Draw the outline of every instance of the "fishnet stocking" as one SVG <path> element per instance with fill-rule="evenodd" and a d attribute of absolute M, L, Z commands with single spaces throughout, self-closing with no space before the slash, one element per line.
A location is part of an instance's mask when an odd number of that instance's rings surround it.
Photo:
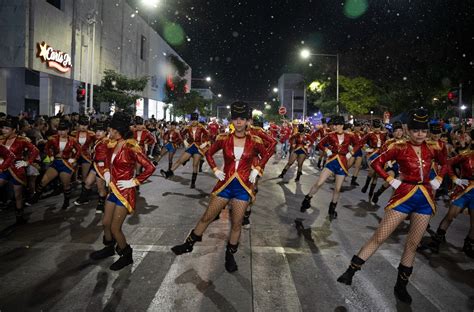
<path fill-rule="evenodd" d="M 249 206 L 249 202 L 241 200 L 233 199 L 231 202 L 232 209 L 231 210 L 231 229 L 229 241 L 230 244 L 234 245 L 238 244 L 240 238 L 243 219 L 248 206 Z"/>
<path fill-rule="evenodd" d="M 370 239 L 361 249 L 357 255 L 359 257 L 365 261 L 367 261 L 379 247 L 392 233 L 398 226 L 405 219 L 407 215 L 394 210 L 388 210 L 385 214 L 377 229 L 373 235 Z M 426 229 L 426 225 L 423 230 L 424 232 Z"/>
<path fill-rule="evenodd" d="M 430 220 L 431 216 L 417 213 L 412 213 L 410 220 L 410 227 L 405 246 L 400 263 L 405 266 L 412 267 L 414 262 L 417 247 L 421 240 Z"/>
<path fill-rule="evenodd" d="M 225 207 L 229 201 L 229 199 L 224 198 L 216 196 L 211 196 L 210 202 L 208 207 L 203 215 L 195 227 L 194 232 L 197 236 L 202 236 L 205 231 L 209 225 L 216 217 Z"/>

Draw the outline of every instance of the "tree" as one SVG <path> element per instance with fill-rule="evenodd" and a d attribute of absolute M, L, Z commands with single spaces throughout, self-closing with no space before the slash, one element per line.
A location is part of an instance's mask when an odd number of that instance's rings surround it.
<path fill-rule="evenodd" d="M 379 97 L 376 86 L 373 81 L 372 81 L 363 77 L 348 78 L 350 77 L 340 76 L 340 85 L 341 89 L 340 96 L 340 102 L 346 109 L 348 113 L 356 115 L 362 114 L 366 114 L 378 104 Z"/>
<path fill-rule="evenodd" d="M 101 85 L 95 89 L 94 96 L 94 102 L 97 103 L 105 102 L 109 103 L 113 103 L 122 110 L 129 113 L 134 113 L 136 100 L 141 97 L 139 93 L 143 91 L 147 84 L 149 77 L 146 76 L 138 78 L 129 78 L 112 70 L 104 70 L 104 76 L 101 81 Z"/>
<path fill-rule="evenodd" d="M 185 94 L 183 98 L 178 101 L 176 106 L 173 106 L 173 114 L 179 116 L 183 116 L 187 114 L 191 114 L 197 110 L 204 115 L 208 115 L 210 107 L 210 101 L 203 98 L 197 91 L 192 91 L 186 94 Z"/>

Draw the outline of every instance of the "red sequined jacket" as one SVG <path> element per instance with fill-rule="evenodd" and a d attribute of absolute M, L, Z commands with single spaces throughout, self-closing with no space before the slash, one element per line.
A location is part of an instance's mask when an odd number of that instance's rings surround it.
<path fill-rule="evenodd" d="M 152 145 L 156 143 L 156 139 L 150 131 L 146 129 L 142 130 L 135 130 L 134 133 L 134 138 L 138 143 L 138 144 L 146 154 L 147 151 L 147 147 Z"/>
<path fill-rule="evenodd" d="M 81 147 L 74 137 L 68 136 L 66 145 L 62 153 L 60 150 L 60 135 L 54 135 L 49 137 L 44 149 L 45 153 L 50 157 L 55 157 L 54 158 L 62 160 L 65 165 L 72 170 L 74 170 L 74 166 L 68 162 L 69 159 L 73 159 L 77 160 L 81 153 Z"/>
<path fill-rule="evenodd" d="M 112 159 L 117 142 L 109 142 L 109 156 L 106 165 L 109 169 L 111 174 L 110 188 L 113 193 L 121 202 L 125 206 L 129 213 L 133 213 L 135 209 L 136 199 L 136 192 L 134 187 L 122 190 L 119 190 L 116 183 L 121 180 L 127 180 L 134 179 L 137 184 L 141 184 L 153 174 L 155 167 L 143 152 L 135 139 L 130 139 L 125 141 L 125 142 L 121 149 L 117 151 L 115 157 Z M 135 172 L 137 162 L 142 166 L 143 170 L 139 175 L 135 177 Z"/>
<path fill-rule="evenodd" d="M 249 180 L 249 177 L 252 169 L 258 170 L 260 175 L 262 175 L 266 164 L 272 155 L 267 153 L 267 150 L 262 139 L 247 132 L 243 153 L 240 159 L 239 164 L 237 169 L 235 168 L 236 160 L 234 153 L 234 134 L 221 134 L 216 138 L 216 142 L 212 144 L 206 154 L 206 159 L 210 166 L 214 171 L 218 169 L 215 161 L 213 155 L 220 150 L 223 150 L 224 164 L 224 169 L 225 177 L 224 181 L 218 181 L 212 192 L 213 195 L 216 195 L 224 189 L 236 178 L 254 200 L 255 196 L 253 185 Z"/>
<path fill-rule="evenodd" d="M 430 204 L 434 213 L 436 209 L 429 177 L 432 163 L 434 160 L 440 165 L 441 169 L 436 179 L 441 182 L 443 177 L 447 172 L 447 160 L 443 155 L 442 147 L 436 141 L 425 141 L 420 146 L 422 155 L 418 157 L 413 147 L 413 144 L 409 141 L 402 140 L 389 146 L 386 151 L 382 153 L 372 161 L 371 165 L 378 175 L 389 182 L 393 179 L 384 169 L 384 165 L 389 161 L 396 161 L 399 165 L 399 178 L 402 183 L 394 192 L 387 205 L 386 209 L 391 209 L 401 204 L 410 198 L 417 190 L 421 190 Z"/>
<path fill-rule="evenodd" d="M 361 148 L 367 143 L 368 147 L 366 151 L 369 157 L 374 153 L 377 153 L 386 141 L 387 135 L 385 132 L 369 132 L 364 136 L 360 139 L 358 145 L 355 150 L 359 150 Z"/>
<path fill-rule="evenodd" d="M 4 145 L 0 144 L 0 173 L 6 170 L 11 167 L 15 160 L 15 155 L 7 148 Z"/>
<path fill-rule="evenodd" d="M 176 130 L 171 130 L 171 129 L 166 131 L 163 137 L 164 144 L 171 143 L 175 149 L 183 142 L 183 140 L 180 133 Z"/>
<path fill-rule="evenodd" d="M 461 179 L 465 179 L 469 181 L 469 185 L 466 187 L 456 186 L 453 191 L 450 199 L 455 200 L 467 193 L 474 188 L 474 150 L 465 150 L 458 155 L 454 157 L 449 159 L 448 163 L 449 165 L 449 174 L 452 179 L 458 178 L 456 174 L 455 167 L 459 167 L 460 171 L 459 178 Z"/>
<path fill-rule="evenodd" d="M 202 150 L 200 146 L 205 143 L 206 143 L 207 146 L 209 143 L 209 136 L 207 130 L 201 125 L 199 124 L 195 126 L 196 127 L 190 126 L 188 126 L 183 129 L 181 133 L 182 138 L 188 143 L 190 148 L 194 144 L 198 149 L 202 155 L 204 155 L 207 148 L 205 146 Z"/>
<path fill-rule="evenodd" d="M 81 147 L 81 156 L 88 161 L 91 162 L 92 160 L 91 150 L 93 145 L 95 141 L 95 133 L 92 131 L 86 130 L 88 131 L 75 131 L 71 132 L 71 136 L 75 138 L 78 143 Z M 80 137 L 84 132 L 86 135 L 86 140 L 83 145 L 80 142 Z"/>
<path fill-rule="evenodd" d="M 252 135 L 254 135 L 260 137 L 264 143 L 264 144 L 267 148 L 267 152 L 271 155 L 273 155 L 273 153 L 277 144 L 277 141 L 260 127 L 255 126 L 251 126 L 248 128 L 248 132 Z"/>
<path fill-rule="evenodd" d="M 331 132 L 326 135 L 320 141 L 317 146 L 320 150 L 324 151 L 331 150 L 332 154 L 327 161 L 328 163 L 336 158 L 344 171 L 348 174 L 347 161 L 346 155 L 350 152 L 350 147 L 356 147 L 358 142 L 356 138 L 353 134 L 347 133 L 342 133 L 343 137 L 343 140 L 340 144 L 337 132 Z M 352 150 L 354 154 L 357 150 Z"/>
<path fill-rule="evenodd" d="M 6 146 L 15 156 L 14 163 L 10 166 L 9 170 L 13 177 L 21 184 L 26 185 L 27 181 L 26 176 L 26 167 L 16 168 L 15 163 L 17 161 L 24 160 L 25 156 L 25 152 L 27 152 L 27 161 L 29 164 L 33 164 L 39 154 L 38 148 L 32 144 L 28 138 L 21 136 L 16 136 L 13 141 L 9 147 L 6 144 L 8 140 L 7 138 L 1 138 L 0 143 Z"/>
<path fill-rule="evenodd" d="M 308 152 L 309 154 L 309 148 L 314 142 L 311 136 L 311 135 L 304 133 L 295 133 L 290 137 L 289 141 L 292 151 L 294 152 L 298 150 L 303 150 L 307 156 Z"/>
<path fill-rule="evenodd" d="M 103 138 L 101 139 L 96 141 L 93 147 L 93 165 L 96 172 L 99 176 L 100 178 L 104 179 L 104 173 L 110 169 L 107 166 L 107 160 L 109 156 L 110 150 L 108 145 L 110 142 L 108 138 Z"/>

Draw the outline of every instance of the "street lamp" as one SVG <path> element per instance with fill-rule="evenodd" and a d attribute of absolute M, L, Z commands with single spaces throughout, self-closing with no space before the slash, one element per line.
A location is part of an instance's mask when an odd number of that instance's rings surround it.
<path fill-rule="evenodd" d="M 273 90 L 274 93 L 278 93 L 278 90 L 280 90 L 276 87 L 274 87 Z"/>
<path fill-rule="evenodd" d="M 195 80 L 202 81 L 211 82 L 212 80 L 213 79 L 209 76 L 202 78 L 191 78 L 191 80 Z"/>
<path fill-rule="evenodd" d="M 141 2 L 144 6 L 153 7 L 157 8 L 160 1 L 158 0 L 142 0 Z"/>
<path fill-rule="evenodd" d="M 313 53 L 308 49 L 304 49 L 300 51 L 300 55 L 303 59 L 307 59 L 311 56 L 312 56 L 335 57 L 336 59 L 336 108 L 336 113 L 339 114 L 339 54 L 327 54 Z"/>
<path fill-rule="evenodd" d="M 221 98 L 222 96 L 223 95 L 219 93 L 217 96 L 219 97 L 217 98 Z"/>
<path fill-rule="evenodd" d="M 372 122 L 374 112 L 372 111 L 370 111 L 371 117 L 370 122 L 371 120 L 371 124 Z"/>

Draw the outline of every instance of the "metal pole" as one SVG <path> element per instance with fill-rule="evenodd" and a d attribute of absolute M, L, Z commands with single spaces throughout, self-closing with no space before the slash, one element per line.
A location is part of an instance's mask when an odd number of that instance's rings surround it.
<path fill-rule="evenodd" d="M 94 15 L 93 25 L 92 44 L 92 49 L 91 55 L 92 53 L 91 64 L 91 80 L 89 104 L 89 109 L 91 113 L 93 109 L 93 101 L 94 81 L 94 68 L 95 48 L 95 36 L 96 22 L 95 17 Z"/>
<path fill-rule="evenodd" d="M 306 94 L 306 86 L 304 82 L 303 88 L 304 86 L 303 102 L 304 100 L 303 107 L 303 121 L 305 121 L 307 113 L 307 109 Z"/>
<path fill-rule="evenodd" d="M 89 45 L 90 41 L 89 32 L 89 24 L 87 24 L 88 34 L 87 36 L 88 40 L 87 45 L 85 46 L 87 50 L 85 60 L 85 76 L 84 80 L 85 84 L 85 90 L 84 107 L 85 113 L 87 112 L 88 100 L 88 83 L 89 67 L 89 63 L 88 65 L 89 59 Z"/>
<path fill-rule="evenodd" d="M 336 54 L 337 65 L 336 72 L 336 78 L 337 82 L 336 89 L 336 112 L 338 116 L 339 114 L 339 54 Z"/>
<path fill-rule="evenodd" d="M 291 113 L 291 119 L 293 122 L 294 118 L 294 90 L 292 90 L 292 98 Z"/>

